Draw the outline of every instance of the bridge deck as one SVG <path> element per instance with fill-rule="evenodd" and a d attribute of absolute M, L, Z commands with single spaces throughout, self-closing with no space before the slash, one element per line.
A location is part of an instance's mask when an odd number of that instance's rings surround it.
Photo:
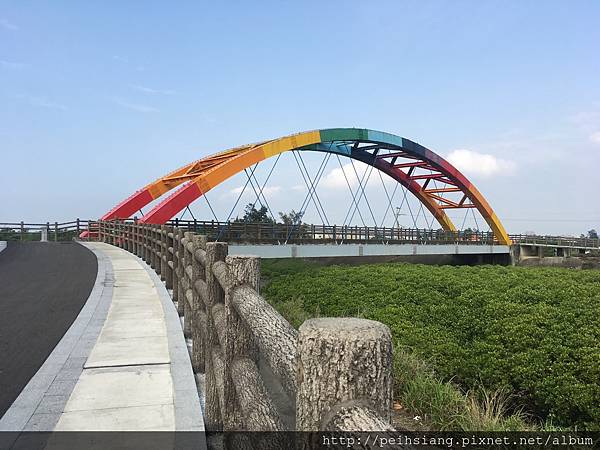
<path fill-rule="evenodd" d="M 406 244 L 363 244 L 345 244 L 341 245 L 331 244 L 273 245 L 265 244 L 255 245 L 229 244 L 229 254 L 236 255 L 256 255 L 262 258 L 293 258 L 344 257 L 371 256 L 436 255 L 468 255 L 491 254 L 510 254 L 510 247 L 503 245 L 471 245 L 449 244 L 432 245 Z"/>
<path fill-rule="evenodd" d="M 109 430 L 113 431 L 168 430 L 204 430 L 202 414 L 188 353 L 176 310 L 164 286 L 142 261 L 124 250 L 102 243 L 85 244 L 95 252 L 102 267 L 91 295 L 80 315 L 56 348 L 7 413 L 0 423 L 0 429 L 23 430 Z"/>

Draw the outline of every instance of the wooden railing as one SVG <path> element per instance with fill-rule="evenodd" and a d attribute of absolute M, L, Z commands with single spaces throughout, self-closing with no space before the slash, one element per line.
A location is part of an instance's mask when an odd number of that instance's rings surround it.
<path fill-rule="evenodd" d="M 72 221 L 65 222 L 27 223 L 22 221 L 18 222 L 0 223 L 0 240 L 40 241 L 42 233 L 45 232 L 48 240 L 55 241 L 69 241 L 78 236 L 84 231 L 90 229 L 94 229 L 96 221 L 84 220 L 78 218 Z"/>
<path fill-rule="evenodd" d="M 263 243 L 308 243 L 312 242 L 327 243 L 413 243 L 442 244 L 460 242 L 466 244 L 483 244 L 492 245 L 496 243 L 493 233 L 476 231 L 446 231 L 442 230 L 380 227 L 370 227 L 306 224 L 292 225 L 277 223 L 220 222 L 213 221 L 181 220 L 172 220 L 167 224 L 206 235 L 209 239 L 230 242 Z"/>
<path fill-rule="evenodd" d="M 314 243 L 361 244 L 422 244 L 426 245 L 447 244 L 476 245 L 498 245 L 492 233 L 477 231 L 452 231 L 425 229 L 324 225 L 308 224 L 295 225 L 239 222 L 223 222 L 173 219 L 166 224 L 187 231 L 192 231 L 206 236 L 208 240 L 237 243 L 292 244 Z M 23 222 L 7 223 L 0 223 L 0 240 L 39 240 L 42 230 L 46 230 L 49 240 L 69 240 L 80 235 L 84 231 L 89 231 L 92 238 L 96 236 L 99 221 L 77 219 L 70 222 L 27 223 Z M 600 249 L 600 239 L 595 238 L 513 234 L 509 235 L 513 243 L 561 247 L 572 247 L 590 249 Z M 137 223 L 137 219 L 127 219 L 118 221 L 124 223 Z"/>
<path fill-rule="evenodd" d="M 206 236 L 165 225 L 160 226 L 118 222 L 99 222 L 97 239 L 123 248 L 143 258 L 161 277 L 172 294 L 179 313 L 184 319 L 184 335 L 192 340 L 191 359 L 194 372 L 205 374 L 205 423 L 208 430 L 282 431 L 287 430 L 313 431 L 324 430 L 350 431 L 391 430 L 392 392 L 392 343 L 389 328 L 379 322 L 352 318 L 324 318 L 307 320 L 297 331 L 260 296 L 260 259 L 253 256 L 229 256 L 227 243 L 209 241 Z M 229 443 L 230 448 L 237 448 L 235 443 Z"/>
<path fill-rule="evenodd" d="M 560 247 L 573 247 L 591 249 L 600 249 L 600 239 L 596 238 L 591 238 L 581 237 L 579 238 L 571 237 L 553 236 L 547 235 L 548 236 L 528 235 L 509 235 L 514 244 L 525 244 Z"/>

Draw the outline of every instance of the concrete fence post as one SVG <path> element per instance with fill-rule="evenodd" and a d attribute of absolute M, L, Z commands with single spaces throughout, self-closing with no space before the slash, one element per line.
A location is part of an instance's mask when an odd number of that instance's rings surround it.
<path fill-rule="evenodd" d="M 224 430 L 239 430 L 242 426 L 236 394 L 235 381 L 232 377 L 231 370 L 235 358 L 249 358 L 259 367 L 259 352 L 250 329 L 242 320 L 236 310 L 231 297 L 231 289 L 242 284 L 247 284 L 258 292 L 260 283 L 260 258 L 255 256 L 232 256 L 226 256 L 225 260 L 229 271 L 229 291 L 225 293 L 225 316 L 226 320 L 224 358 L 224 399 L 223 424 Z"/>
<path fill-rule="evenodd" d="M 148 251 L 148 256 L 149 260 L 148 263 L 153 269 L 155 267 L 154 254 L 154 245 L 153 241 L 154 237 L 154 233 L 152 227 L 152 225 L 148 224 L 146 226 L 147 245 Z"/>
<path fill-rule="evenodd" d="M 151 232 L 150 225 L 146 224 L 144 225 L 145 237 L 145 243 L 146 255 L 147 261 L 146 259 L 147 264 L 151 266 L 152 262 L 152 255 L 151 236 Z"/>
<path fill-rule="evenodd" d="M 184 259 L 184 269 L 183 274 L 185 294 L 183 300 L 184 333 L 184 337 L 191 338 L 192 307 L 193 297 L 193 282 L 194 278 L 190 279 L 188 276 L 188 269 L 193 269 L 193 254 L 189 251 L 188 244 L 192 242 L 194 234 L 194 232 L 184 232 L 185 244 L 183 247 Z"/>
<path fill-rule="evenodd" d="M 136 224 L 136 238 L 137 254 L 142 260 L 144 255 L 143 238 L 143 234 L 142 225 L 138 224 Z"/>
<path fill-rule="evenodd" d="M 137 238 L 138 252 L 138 256 L 142 259 L 144 259 L 145 253 L 143 229 L 143 225 L 139 224 L 137 224 Z"/>
<path fill-rule="evenodd" d="M 137 232 L 138 252 L 138 256 L 143 260 L 145 260 L 145 248 L 144 243 L 145 245 L 144 236 L 144 225 L 142 224 L 137 224 Z"/>
<path fill-rule="evenodd" d="M 137 242 L 137 224 L 138 223 L 134 222 L 130 224 L 130 241 L 131 251 L 134 255 L 139 256 Z"/>
<path fill-rule="evenodd" d="M 124 248 L 123 224 L 122 222 L 117 220 L 116 222 L 115 220 L 115 232 L 116 240 L 115 244 L 117 247 Z"/>
<path fill-rule="evenodd" d="M 129 242 L 130 250 L 133 254 L 137 255 L 136 234 L 136 225 L 135 223 L 131 223 L 129 227 L 129 234 L 130 240 Z"/>
<path fill-rule="evenodd" d="M 180 231 L 176 226 L 173 229 L 173 285 L 172 289 L 173 291 L 172 298 L 174 302 L 179 302 L 179 296 L 180 276 L 179 271 L 180 267 L 179 254 L 180 237 L 179 233 Z"/>
<path fill-rule="evenodd" d="M 124 242 L 124 247 L 128 252 L 132 253 L 131 230 L 131 224 L 127 222 L 123 222 L 123 230 L 124 238 L 123 236 Z"/>
<path fill-rule="evenodd" d="M 149 253 L 148 244 L 147 233 L 148 233 L 146 224 L 142 224 L 140 229 L 142 246 L 142 258 L 148 265 L 149 263 Z"/>
<path fill-rule="evenodd" d="M 196 281 L 205 280 L 205 269 L 195 257 L 197 250 L 206 250 L 206 245 L 207 241 L 206 236 L 192 234 L 192 259 L 191 263 L 192 267 L 192 291 L 193 299 L 192 303 L 191 320 L 192 354 L 191 356 L 192 366 L 195 373 L 205 373 L 205 353 L 204 330 L 206 327 L 206 310 L 203 299 L 200 296 L 195 288 Z"/>
<path fill-rule="evenodd" d="M 148 253 L 148 264 L 152 267 L 150 268 L 154 268 L 154 256 L 153 252 L 154 248 L 153 241 L 153 233 L 152 226 L 148 224 L 147 226 L 146 224 L 146 237 Z"/>
<path fill-rule="evenodd" d="M 120 226 L 121 228 L 121 246 L 124 250 L 129 251 L 130 251 L 129 246 L 129 224 L 126 222 L 122 222 Z"/>
<path fill-rule="evenodd" d="M 165 225 L 161 225 L 159 230 L 160 234 L 160 243 L 161 253 L 160 258 L 161 276 L 161 280 L 166 282 L 167 276 L 168 267 L 167 260 L 168 262 L 167 256 L 168 252 L 167 247 L 167 233 Z"/>
<path fill-rule="evenodd" d="M 330 419 L 337 413 L 339 407 L 351 404 L 365 406 L 375 411 L 388 424 L 391 418 L 392 398 L 392 346 L 391 335 L 388 327 L 378 322 L 363 319 L 349 318 L 321 318 L 308 320 L 300 326 L 298 340 L 297 367 L 296 424 L 297 431 L 311 431 L 326 430 Z"/>
<path fill-rule="evenodd" d="M 147 264 L 148 262 L 147 240 L 146 237 L 146 226 L 145 224 L 141 224 L 139 230 L 140 235 L 141 257 Z"/>
<path fill-rule="evenodd" d="M 152 225 L 153 239 L 154 256 L 155 272 L 159 275 L 161 275 L 161 266 L 160 249 L 161 251 L 160 244 L 160 240 L 159 227 L 156 225 Z"/>
<path fill-rule="evenodd" d="M 185 278 L 186 280 L 185 269 L 185 264 L 184 237 L 184 233 L 182 229 L 178 229 L 178 235 L 179 239 L 178 248 L 178 282 L 177 307 L 178 313 L 180 317 L 184 315 L 184 308 L 186 287 Z"/>
<path fill-rule="evenodd" d="M 214 275 L 212 270 L 213 264 L 217 261 L 224 261 L 228 251 L 226 243 L 212 242 L 206 245 L 206 265 L 205 269 L 206 283 L 206 311 L 207 321 L 204 338 L 205 346 L 206 401 L 206 417 L 205 421 L 207 430 L 212 431 L 218 431 L 222 429 L 223 425 L 221 412 L 219 386 L 222 386 L 223 380 L 219 380 L 219 364 L 222 353 L 218 341 L 212 313 L 212 307 L 218 303 L 224 303 L 224 292 Z"/>
<path fill-rule="evenodd" d="M 173 289 L 173 272 L 174 256 L 170 249 L 173 250 L 174 248 L 174 239 L 168 235 L 173 236 L 173 230 L 171 226 L 165 226 L 165 253 L 166 257 L 165 264 L 165 284 L 167 289 Z"/>
<path fill-rule="evenodd" d="M 161 262 L 160 249 L 161 251 L 160 244 L 160 228 L 156 225 L 151 225 L 152 233 L 153 254 L 154 266 L 155 272 L 159 275 L 161 275 Z"/>

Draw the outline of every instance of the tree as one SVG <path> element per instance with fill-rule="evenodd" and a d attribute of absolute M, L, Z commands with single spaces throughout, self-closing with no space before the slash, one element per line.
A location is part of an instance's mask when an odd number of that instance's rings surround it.
<path fill-rule="evenodd" d="M 470 240 L 474 233 L 474 230 L 470 227 L 465 229 L 462 232 L 462 237 L 466 240 Z"/>
<path fill-rule="evenodd" d="M 288 213 L 279 212 L 279 215 L 281 220 L 283 224 L 288 225 L 293 225 L 300 224 L 302 218 L 304 214 L 303 212 L 297 212 L 293 209 Z"/>
<path fill-rule="evenodd" d="M 594 229 L 592 229 L 587 232 L 587 237 L 591 239 L 598 239 L 598 234 L 596 230 Z"/>
<path fill-rule="evenodd" d="M 237 217 L 234 222 L 262 223 L 274 224 L 274 220 L 268 215 L 268 210 L 266 206 L 261 206 L 258 210 L 254 204 L 247 204 L 244 210 L 244 215 L 241 219 Z"/>

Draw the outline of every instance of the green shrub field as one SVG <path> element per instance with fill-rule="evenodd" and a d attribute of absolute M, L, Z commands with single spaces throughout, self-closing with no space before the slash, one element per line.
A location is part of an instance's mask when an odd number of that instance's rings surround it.
<path fill-rule="evenodd" d="M 264 261 L 262 272 L 266 282 L 262 294 L 296 327 L 311 316 L 357 316 L 383 322 L 390 327 L 397 347 L 405 348 L 432 367 L 443 381 L 451 380 L 465 391 L 481 388 L 509 392 L 514 410 L 521 408 L 540 424 L 579 429 L 600 429 L 600 271 L 492 266 L 433 266 L 402 264 L 381 264 L 357 266 L 316 266 L 298 261 Z"/>

